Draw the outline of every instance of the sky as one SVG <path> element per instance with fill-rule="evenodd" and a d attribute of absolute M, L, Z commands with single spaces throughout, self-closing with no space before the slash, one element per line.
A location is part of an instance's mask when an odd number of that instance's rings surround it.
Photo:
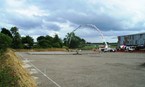
<path fill-rule="evenodd" d="M 104 40 L 108 42 L 117 42 L 117 36 L 132 34 L 145 32 L 145 0 L 0 0 L 0 28 L 6 27 L 5 28 L 9 29 L 14 26 L 18 27 L 21 35 L 24 36 L 28 35 L 32 36 L 35 40 L 39 36 L 43 36 L 48 35 L 53 36 L 57 34 L 63 39 L 67 34 L 71 32 L 75 29 L 80 25 L 83 26 L 76 31 L 75 30 L 76 35 L 84 39 L 89 42 L 101 42 Z M 101 35 L 97 30 L 89 28 L 90 27 L 84 27 L 88 24 L 91 24 L 96 26 L 102 33 L 104 37 L 102 41 Z"/>

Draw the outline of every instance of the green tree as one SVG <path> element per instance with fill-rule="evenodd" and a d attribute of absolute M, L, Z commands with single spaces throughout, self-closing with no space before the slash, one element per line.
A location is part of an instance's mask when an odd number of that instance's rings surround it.
<path fill-rule="evenodd" d="M 12 47 L 16 49 L 22 48 L 21 36 L 20 35 L 18 31 L 18 28 L 17 27 L 13 27 L 12 26 L 11 31 L 13 38 Z"/>
<path fill-rule="evenodd" d="M 48 35 L 45 36 L 45 40 L 46 40 L 50 43 L 48 44 L 52 46 L 53 37 L 52 37 Z"/>
<path fill-rule="evenodd" d="M 40 36 L 38 37 L 37 38 L 37 42 L 42 41 L 40 40 L 45 40 L 45 36 Z"/>
<path fill-rule="evenodd" d="M 25 49 L 26 48 L 32 48 L 32 47 L 34 43 L 34 42 L 33 38 L 28 35 L 29 36 L 23 37 L 22 38 L 22 43 Z"/>
<path fill-rule="evenodd" d="M 64 39 L 63 42 L 64 40 L 64 45 L 70 48 L 83 48 L 81 47 L 85 46 L 86 41 L 83 39 L 77 36 L 76 36 L 74 32 L 70 33 L 68 33 Z"/>
<path fill-rule="evenodd" d="M 52 47 L 49 41 L 44 39 L 44 40 L 39 41 L 38 43 L 41 49 L 42 48 L 51 48 Z"/>
<path fill-rule="evenodd" d="M 61 48 L 63 44 L 62 41 L 56 33 L 53 39 L 53 45 L 52 43 L 53 47 L 60 48 Z"/>
<path fill-rule="evenodd" d="M 2 28 L 1 33 L 5 34 L 6 35 L 7 35 L 12 38 L 12 34 L 11 33 L 8 29 L 4 28 Z"/>
<path fill-rule="evenodd" d="M 72 35 L 69 33 L 67 33 L 67 34 L 63 40 L 65 46 L 70 47 L 70 43 Z"/>
<path fill-rule="evenodd" d="M 39 36 L 37 39 L 38 46 L 41 48 L 51 48 L 52 47 L 52 43 L 53 39 L 51 36 L 47 35 L 48 36 Z"/>
<path fill-rule="evenodd" d="M 37 39 L 38 46 L 41 48 L 50 48 L 54 47 L 57 48 L 61 48 L 63 44 L 62 41 L 57 34 L 53 37 L 49 36 L 50 35 L 44 36 L 39 36 Z"/>
<path fill-rule="evenodd" d="M 0 53 L 3 53 L 9 46 L 10 48 L 11 42 L 12 44 L 12 39 L 8 36 L 4 34 L 0 33 Z"/>
<path fill-rule="evenodd" d="M 12 36 L 16 36 L 16 35 L 18 32 L 18 28 L 16 27 L 12 27 L 10 30 L 12 34 Z"/>

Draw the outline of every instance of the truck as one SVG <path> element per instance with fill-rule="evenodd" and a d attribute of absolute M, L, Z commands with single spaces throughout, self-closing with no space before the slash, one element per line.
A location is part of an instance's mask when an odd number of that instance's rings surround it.
<path fill-rule="evenodd" d="M 136 48 L 136 46 L 131 46 L 121 45 L 119 49 L 125 51 L 134 51 Z"/>

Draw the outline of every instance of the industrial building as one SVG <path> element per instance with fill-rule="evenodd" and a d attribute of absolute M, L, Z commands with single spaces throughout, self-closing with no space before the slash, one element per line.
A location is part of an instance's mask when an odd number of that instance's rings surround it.
<path fill-rule="evenodd" d="M 143 47 L 145 47 L 145 31 L 144 33 L 130 34 L 131 35 L 118 36 L 118 46 L 124 45 L 129 46 Z"/>

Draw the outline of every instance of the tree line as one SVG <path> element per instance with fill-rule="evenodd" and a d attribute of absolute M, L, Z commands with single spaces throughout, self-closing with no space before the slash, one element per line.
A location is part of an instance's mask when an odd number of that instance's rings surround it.
<path fill-rule="evenodd" d="M 62 39 L 56 34 L 55 33 L 54 37 L 50 36 L 51 35 L 41 36 L 37 37 L 37 42 L 34 42 L 34 41 L 33 37 L 29 36 L 30 35 L 24 36 L 22 37 L 19 32 L 19 29 L 16 27 L 12 27 L 9 29 L 5 28 L 1 28 L 0 35 L 0 49 L 3 49 L 7 47 L 10 47 L 14 49 L 24 49 L 39 48 L 60 48 L 64 47 L 73 48 L 80 48 L 84 46 L 85 46 L 86 42 L 86 41 L 78 36 L 74 35 L 76 34 L 72 32 L 73 33 L 67 33 L 67 34 L 64 39 Z"/>

